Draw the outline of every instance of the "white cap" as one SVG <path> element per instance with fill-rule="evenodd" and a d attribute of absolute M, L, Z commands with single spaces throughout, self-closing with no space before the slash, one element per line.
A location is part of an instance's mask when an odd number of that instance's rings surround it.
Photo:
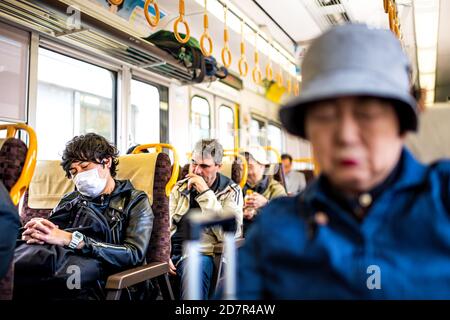
<path fill-rule="evenodd" d="M 253 158 L 259 163 L 263 165 L 266 165 L 270 163 L 270 162 L 268 159 L 266 150 L 263 147 L 259 146 L 251 146 L 243 150 L 244 153 L 249 153 L 251 156 Z"/>

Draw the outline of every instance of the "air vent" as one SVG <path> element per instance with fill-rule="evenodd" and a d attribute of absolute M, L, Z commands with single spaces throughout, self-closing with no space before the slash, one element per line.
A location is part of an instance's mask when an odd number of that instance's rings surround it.
<path fill-rule="evenodd" d="M 353 21 L 352 17 L 347 7 L 347 2 L 343 2 L 340 0 L 304 0 L 304 5 L 314 20 L 323 31 L 327 29 L 331 26 L 346 23 Z"/>
<path fill-rule="evenodd" d="M 85 13 L 81 13 L 81 28 L 73 30 L 68 27 L 67 20 L 68 5 L 56 0 L 0 0 L 0 17 L 13 21 L 43 34 L 49 35 L 69 43 L 78 45 L 89 50 L 95 50 L 130 64 L 162 75 L 169 78 L 177 79 L 184 83 L 188 83 L 192 78 L 192 73 L 169 54 L 150 43 L 140 38 L 125 32 Z"/>
<path fill-rule="evenodd" d="M 348 22 L 350 22 L 350 20 L 346 12 L 342 13 L 332 14 L 326 14 L 325 16 L 331 25 L 335 25 L 342 24 Z"/>
<path fill-rule="evenodd" d="M 328 6 L 340 5 L 341 3 L 341 1 L 339 0 L 319 0 L 319 5 L 323 7 Z"/>

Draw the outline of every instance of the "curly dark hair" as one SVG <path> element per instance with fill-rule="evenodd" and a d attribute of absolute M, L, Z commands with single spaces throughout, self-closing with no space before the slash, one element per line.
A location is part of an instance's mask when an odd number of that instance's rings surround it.
<path fill-rule="evenodd" d="M 78 161 L 82 162 L 85 161 L 101 164 L 103 160 L 111 157 L 112 161 L 111 162 L 110 172 L 112 177 L 116 177 L 116 169 L 119 162 L 117 156 L 118 158 L 119 153 L 116 147 L 102 136 L 95 133 L 88 133 L 84 135 L 76 136 L 66 144 L 62 157 L 61 165 L 66 174 L 67 177 L 70 178 L 70 167 L 73 162 Z"/>

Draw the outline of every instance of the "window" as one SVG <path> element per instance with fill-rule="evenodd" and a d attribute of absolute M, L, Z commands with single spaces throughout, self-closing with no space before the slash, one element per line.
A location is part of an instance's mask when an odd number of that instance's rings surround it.
<path fill-rule="evenodd" d="M 1 90 L 0 99 L 0 119 L 9 120 L 16 122 L 26 122 L 26 108 L 27 86 L 28 64 L 28 57 L 30 38 L 29 33 L 23 31 L 9 26 L 0 22 L 0 86 Z"/>
<path fill-rule="evenodd" d="M 266 124 L 264 121 L 253 118 L 251 119 L 250 130 L 250 144 L 252 145 L 256 145 L 265 146 L 267 145 L 266 136 L 267 131 L 266 128 Z"/>
<path fill-rule="evenodd" d="M 222 104 L 219 108 L 219 116 L 218 120 L 219 128 L 219 140 L 225 149 L 234 149 L 235 145 L 234 132 L 234 115 L 233 111 L 231 107 Z"/>
<path fill-rule="evenodd" d="M 283 142 L 282 131 L 280 127 L 276 125 L 272 124 L 269 123 L 267 130 L 268 135 L 267 136 L 268 141 L 268 145 L 274 148 L 280 152 L 281 154 L 284 150 L 283 146 Z M 277 162 L 276 155 L 272 152 L 270 152 L 270 160 L 273 162 Z"/>
<path fill-rule="evenodd" d="M 77 135 L 94 132 L 103 136 L 110 141 L 114 143 L 114 121 L 115 73 L 100 67 L 87 63 L 44 49 L 40 47 L 38 61 L 38 88 L 36 122 L 36 130 L 39 143 L 38 159 L 59 159 L 66 144 L 71 138 Z"/>
<path fill-rule="evenodd" d="M 210 139 L 210 106 L 208 101 L 204 98 L 197 96 L 193 96 L 191 103 L 191 143 L 193 147 L 198 140 L 203 139 Z"/>
<path fill-rule="evenodd" d="M 131 112 L 129 130 L 129 140 L 128 145 L 133 146 L 137 144 L 155 143 L 160 141 L 160 94 L 158 88 L 152 85 L 136 80 L 131 80 Z"/>

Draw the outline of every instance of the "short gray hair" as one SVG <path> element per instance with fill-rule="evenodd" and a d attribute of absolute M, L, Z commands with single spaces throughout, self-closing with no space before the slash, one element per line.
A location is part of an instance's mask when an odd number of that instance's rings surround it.
<path fill-rule="evenodd" d="M 222 160 L 224 152 L 223 147 L 219 142 L 217 139 L 203 139 L 198 141 L 195 145 L 193 151 L 193 155 L 194 153 L 201 154 L 203 158 L 208 157 L 213 158 L 214 161 L 216 165 L 222 164 Z"/>

